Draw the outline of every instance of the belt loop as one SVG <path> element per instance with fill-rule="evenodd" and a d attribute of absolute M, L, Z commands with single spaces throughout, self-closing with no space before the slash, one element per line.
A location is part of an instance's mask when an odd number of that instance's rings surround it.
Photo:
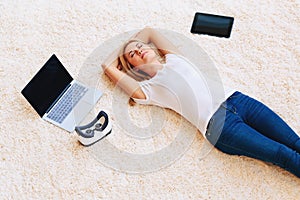
<path fill-rule="evenodd" d="M 237 111 L 236 107 L 234 105 L 233 108 L 233 112 L 234 114 L 238 114 Z"/>

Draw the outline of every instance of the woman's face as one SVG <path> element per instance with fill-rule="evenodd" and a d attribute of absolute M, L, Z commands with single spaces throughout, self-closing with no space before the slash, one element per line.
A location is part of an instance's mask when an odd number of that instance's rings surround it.
<path fill-rule="evenodd" d="M 127 46 L 124 53 L 125 55 L 125 57 L 130 64 L 136 67 L 146 64 L 149 64 L 153 62 L 158 60 L 158 57 L 154 50 L 148 45 L 144 43 L 140 42 L 132 42 L 127 45 Z"/>

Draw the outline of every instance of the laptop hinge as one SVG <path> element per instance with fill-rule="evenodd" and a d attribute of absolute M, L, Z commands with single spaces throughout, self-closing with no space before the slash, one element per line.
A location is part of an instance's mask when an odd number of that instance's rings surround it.
<path fill-rule="evenodd" d="M 48 113 L 53 107 L 57 102 L 64 94 L 68 89 L 71 85 L 71 83 L 67 85 L 67 86 L 56 99 L 47 110 L 46 113 Z"/>

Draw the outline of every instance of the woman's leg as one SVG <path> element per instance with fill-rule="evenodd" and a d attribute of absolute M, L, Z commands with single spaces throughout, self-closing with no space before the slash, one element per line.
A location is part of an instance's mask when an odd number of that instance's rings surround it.
<path fill-rule="evenodd" d="M 300 178 L 300 154 L 294 151 L 288 147 L 284 145 L 270 139 L 262 135 L 244 123 L 240 123 L 232 129 L 222 134 L 215 146 L 220 150 L 226 153 L 234 155 L 243 155 L 264 161 L 273 163 L 290 172 Z"/>
<path fill-rule="evenodd" d="M 273 140 L 285 145 L 294 150 L 300 153 L 300 138 L 278 115 L 266 106 L 260 102 L 256 100 L 245 95 L 241 94 L 240 97 L 240 102 L 237 98 L 232 102 L 236 108 L 237 112 L 241 117 L 245 123 L 260 133 Z"/>
<path fill-rule="evenodd" d="M 276 141 L 262 134 L 245 123 L 245 113 L 246 107 L 250 105 L 247 101 L 249 97 L 246 97 L 241 94 L 235 96 L 222 105 L 220 109 L 215 113 L 210 122 L 206 135 L 207 139 L 220 150 L 226 153 L 236 155 L 243 155 L 254 158 L 273 163 L 289 171 L 299 177 L 300 177 L 300 154 L 291 149 L 286 145 Z M 298 137 L 294 132 L 290 133 L 296 141 Z M 280 141 L 282 136 L 280 132 L 279 137 Z M 283 140 L 289 144 L 291 143 L 289 141 Z M 248 119 L 247 123 L 252 120 Z M 241 105 L 236 107 L 235 105 Z"/>

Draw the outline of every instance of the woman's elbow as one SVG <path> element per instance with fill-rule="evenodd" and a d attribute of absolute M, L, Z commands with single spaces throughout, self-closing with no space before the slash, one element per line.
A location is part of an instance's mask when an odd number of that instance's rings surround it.
<path fill-rule="evenodd" d="M 104 72 L 107 67 L 105 63 L 102 63 L 101 66 L 103 70 Z"/>
<path fill-rule="evenodd" d="M 146 96 L 144 92 L 140 89 L 140 88 L 136 90 L 131 96 L 132 98 L 141 99 L 146 99 Z"/>

